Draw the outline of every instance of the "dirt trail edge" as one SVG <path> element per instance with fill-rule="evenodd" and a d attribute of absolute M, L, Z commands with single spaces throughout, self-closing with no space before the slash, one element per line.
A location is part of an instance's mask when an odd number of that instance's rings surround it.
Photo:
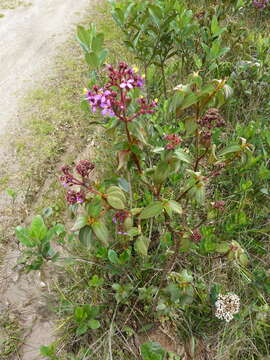
<path fill-rule="evenodd" d="M 0 3 L 0 10 L 5 15 L 0 22 L 0 134 L 4 133 L 9 125 L 20 118 L 17 113 L 17 107 L 18 101 L 25 93 L 30 86 L 46 73 L 53 56 L 57 50 L 57 46 L 65 40 L 73 24 L 79 21 L 80 13 L 92 0 L 31 0 L 31 5 L 24 7 L 19 7 L 14 10 L 1 10 L 1 0 Z"/>
<path fill-rule="evenodd" d="M 31 6 L 18 8 L 14 10 L 1 10 L 5 15 L 0 24 L 0 134 L 2 138 L 20 123 L 19 105 L 20 101 L 32 86 L 48 76 L 59 46 L 64 42 L 75 28 L 74 24 L 78 23 L 84 14 L 84 10 L 91 4 L 91 0 L 31 0 Z M 24 331 L 23 337 L 24 341 L 20 354 L 14 354 L 14 360 L 39 360 L 43 358 L 39 353 L 40 346 L 49 344 L 55 340 L 54 335 L 55 326 L 52 315 L 48 310 L 48 298 L 50 294 L 49 281 L 53 274 L 47 273 L 38 273 L 26 275 L 21 275 L 13 270 L 19 255 L 19 251 L 13 248 L 8 248 L 1 264 L 0 275 L 0 312 L 11 309 L 13 313 L 17 314 Z M 0 161 L 5 158 L 4 151 L 0 151 Z M 0 198 L 0 207 L 4 206 L 5 200 Z"/>

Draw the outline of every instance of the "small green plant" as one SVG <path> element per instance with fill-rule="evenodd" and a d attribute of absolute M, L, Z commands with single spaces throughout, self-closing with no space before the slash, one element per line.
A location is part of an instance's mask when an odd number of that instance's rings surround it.
<path fill-rule="evenodd" d="M 96 78 L 97 74 L 96 70 L 100 69 L 104 63 L 105 60 L 108 54 L 108 50 L 104 48 L 104 33 L 98 33 L 94 24 L 92 22 L 88 28 L 84 28 L 83 26 L 78 26 L 77 31 L 77 39 L 81 46 L 83 50 L 85 55 L 85 59 L 91 71 L 91 77 Z"/>
<path fill-rule="evenodd" d="M 26 271 L 37 270 L 43 265 L 44 261 L 56 261 L 59 255 L 53 248 L 51 243 L 54 237 L 58 237 L 61 242 L 65 233 L 64 226 L 59 224 L 49 229 L 46 226 L 42 217 L 40 216 L 34 217 L 30 226 L 26 227 L 18 226 L 16 229 L 16 236 L 18 240 L 21 244 L 27 248 L 24 252 L 22 258 L 21 256 L 20 263 L 25 266 Z"/>
<path fill-rule="evenodd" d="M 142 359 L 145 360 L 163 360 L 165 356 L 165 352 L 162 348 L 159 343 L 151 342 L 149 342 L 142 345 L 141 344 L 141 349 Z"/>
<path fill-rule="evenodd" d="M 89 329 L 94 330 L 98 329 L 101 325 L 99 321 L 95 318 L 99 315 L 99 308 L 95 306 L 92 306 L 88 304 L 84 304 L 86 305 L 76 307 L 74 311 L 74 319 L 77 324 L 76 334 L 79 336 L 85 334 Z"/>

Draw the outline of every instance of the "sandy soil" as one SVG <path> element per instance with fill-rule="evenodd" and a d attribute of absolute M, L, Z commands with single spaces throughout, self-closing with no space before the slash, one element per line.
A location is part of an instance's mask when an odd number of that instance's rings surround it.
<path fill-rule="evenodd" d="M 57 46 L 65 40 L 69 31 L 72 30 L 72 25 L 77 22 L 82 11 L 92 0 L 31 0 L 32 5 L 11 10 L 1 10 L 1 0 L 0 3 L 0 12 L 5 15 L 0 21 L 0 130 L 0 134 L 5 133 L 10 125 L 14 125 L 14 121 L 19 120 L 20 116 L 18 113 L 18 102 L 32 84 L 45 74 L 57 49 Z"/>
<path fill-rule="evenodd" d="M 66 40 L 77 24 L 92 0 L 31 0 L 31 6 L 17 8 L 13 10 L 2 10 L 0 1 L 0 12 L 5 15 L 0 21 L 0 133 L 2 140 L 21 120 L 19 103 L 30 88 L 34 86 L 36 87 L 39 81 L 49 76 L 55 56 L 58 51 L 58 46 Z M 38 275 L 21 276 L 13 269 L 19 254 L 15 249 L 6 249 L 6 254 L 0 269 L 0 309 L 10 309 L 17 314 L 24 329 L 24 344 L 19 355 L 14 355 L 14 360 L 40 360 L 39 346 L 50 344 L 54 339 L 54 327 L 52 316 L 48 311 L 45 298 L 51 294 L 46 279 L 41 279 Z M 0 161 L 5 158 L 4 154 L 5 150 L 2 142 L 0 153 Z M 3 197 L 0 201 L 0 207 L 4 206 L 5 202 Z M 47 274 L 47 279 L 53 275 Z"/>

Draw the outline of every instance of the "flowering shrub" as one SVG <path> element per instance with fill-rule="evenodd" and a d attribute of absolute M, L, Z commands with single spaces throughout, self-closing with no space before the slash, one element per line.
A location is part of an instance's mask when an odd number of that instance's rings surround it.
<path fill-rule="evenodd" d="M 109 167 L 113 169 L 97 180 L 94 172 L 100 173 L 98 163 L 93 159 L 80 160 L 74 166 L 64 165 L 61 170 L 60 181 L 66 190 L 66 198 L 73 223 L 68 232 L 60 224 L 48 230 L 39 216 L 39 231 L 30 228 L 17 228 L 17 236 L 20 242 L 27 247 L 27 260 L 23 263 L 28 270 L 40 268 L 45 261 L 57 260 L 60 255 L 52 250 L 53 237 L 64 245 L 74 275 L 74 265 L 79 279 L 77 286 L 82 286 L 82 296 L 78 297 L 70 290 L 70 297 L 77 300 L 67 310 L 65 293 L 63 302 L 65 311 L 72 323 L 71 328 L 78 342 L 82 339 L 88 344 L 93 332 L 100 328 L 107 328 L 111 337 L 116 316 L 120 333 L 132 333 L 148 323 L 176 321 L 184 336 L 190 332 L 202 337 L 207 336 L 211 324 L 214 331 L 225 322 L 241 327 L 241 323 L 233 322 L 235 315 L 238 320 L 247 316 L 243 292 L 254 293 L 257 301 L 250 317 L 267 318 L 261 309 L 267 313 L 266 298 L 263 294 L 269 294 L 269 277 L 267 272 L 250 266 L 252 247 L 256 246 L 258 233 L 267 233 L 267 215 L 263 215 L 263 228 L 251 228 L 250 209 L 255 194 L 262 204 L 264 194 L 269 194 L 265 184 L 270 175 L 266 165 L 260 164 L 269 143 L 269 135 L 265 127 L 260 128 L 259 121 L 234 124 L 230 112 L 237 111 L 239 100 L 232 96 L 231 83 L 240 88 L 237 97 L 258 85 L 239 81 L 238 69 L 252 78 L 260 76 L 265 90 L 267 83 L 263 69 L 268 67 L 269 39 L 260 37 L 256 44 L 258 60 L 250 73 L 249 61 L 231 64 L 228 70 L 236 68 L 230 79 L 222 79 L 218 61 L 230 50 L 223 46 L 221 35 L 227 31 L 219 25 L 222 5 L 217 6 L 216 16 L 211 13 L 212 9 L 194 15 L 179 1 L 140 2 L 124 1 L 113 2 L 113 17 L 126 35 L 126 43 L 140 61 L 145 75 L 137 67 L 121 62 L 117 65 L 103 65 L 108 52 L 103 47 L 103 36 L 95 31 L 94 27 L 78 29 L 78 37 L 91 71 L 91 80 L 84 92 L 83 104 L 91 118 L 100 118 L 108 136 Z M 237 288 L 237 277 L 243 277 L 245 290 Z M 259 180 L 254 176 L 251 181 L 247 175 L 252 170 L 259 175 Z M 187 76 L 187 71 L 192 65 L 198 70 Z M 266 321 L 258 326 L 259 338 Z M 259 244 L 259 254 L 266 250 Z M 247 115 L 244 102 L 242 116 Z M 142 354 L 148 351 L 148 347 L 142 347 Z M 263 150 L 256 156 L 257 147 Z M 235 290 L 238 295 L 226 291 Z"/>

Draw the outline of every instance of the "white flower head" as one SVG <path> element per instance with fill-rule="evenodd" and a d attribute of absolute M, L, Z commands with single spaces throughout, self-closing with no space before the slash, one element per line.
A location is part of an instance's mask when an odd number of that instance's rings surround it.
<path fill-rule="evenodd" d="M 215 303 L 216 310 L 215 315 L 218 318 L 227 322 L 229 322 L 233 319 L 233 315 L 238 313 L 240 308 L 240 299 L 236 294 L 230 293 L 225 295 L 219 294 L 216 302 Z"/>

